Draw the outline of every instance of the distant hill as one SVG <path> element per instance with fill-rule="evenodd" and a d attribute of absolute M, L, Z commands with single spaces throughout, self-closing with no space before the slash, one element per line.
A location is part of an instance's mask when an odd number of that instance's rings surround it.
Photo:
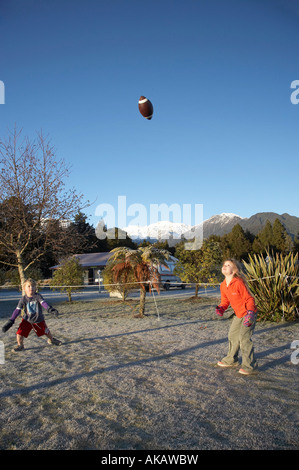
<path fill-rule="evenodd" d="M 250 218 L 243 218 L 238 215 L 230 213 L 224 213 L 210 217 L 201 224 L 191 228 L 183 224 L 176 224 L 169 222 L 160 222 L 143 227 L 135 226 L 128 226 L 123 229 L 135 242 L 139 243 L 145 239 L 153 243 L 158 240 L 168 240 L 170 245 L 174 245 L 180 241 L 185 236 L 186 239 L 190 239 L 190 233 L 196 234 L 196 231 L 200 235 L 202 230 L 204 239 L 212 235 L 222 236 L 231 232 L 234 226 L 238 223 L 245 231 L 247 230 L 254 235 L 258 234 L 266 224 L 267 220 L 273 225 L 275 220 L 279 219 L 288 233 L 292 238 L 299 233 L 299 218 L 285 213 L 281 215 L 273 212 L 263 212 L 252 215 Z"/>
<path fill-rule="evenodd" d="M 268 220 L 272 225 L 277 218 L 282 223 L 288 233 L 292 238 L 299 233 L 299 218 L 285 213 L 281 215 L 273 212 L 262 212 L 253 215 L 249 218 L 243 218 L 235 214 L 227 213 L 223 213 L 219 215 L 215 215 L 205 221 L 200 225 L 193 228 L 192 231 L 203 230 L 203 237 L 207 238 L 212 235 L 222 236 L 230 232 L 235 225 L 238 224 L 246 231 L 247 230 L 256 236 L 263 228 Z"/>
<path fill-rule="evenodd" d="M 244 230 L 248 229 L 252 233 L 255 235 L 262 230 L 268 220 L 272 225 L 277 218 L 282 223 L 288 233 L 292 238 L 298 234 L 299 230 L 299 218 L 285 213 L 281 215 L 273 212 L 261 212 L 263 213 L 258 213 L 254 215 L 247 219 L 243 219 L 240 224 Z"/>

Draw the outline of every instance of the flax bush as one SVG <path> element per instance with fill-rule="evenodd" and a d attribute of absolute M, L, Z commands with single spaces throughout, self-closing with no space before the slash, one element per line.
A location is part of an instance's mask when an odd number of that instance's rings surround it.
<path fill-rule="evenodd" d="M 245 277 L 249 287 L 256 300 L 258 311 L 258 320 L 283 321 L 293 321 L 298 319 L 299 293 L 299 273 L 298 254 L 290 253 L 286 255 L 281 253 L 271 254 L 267 253 L 266 259 L 261 255 L 249 255 L 249 261 L 243 263 L 246 270 Z"/>

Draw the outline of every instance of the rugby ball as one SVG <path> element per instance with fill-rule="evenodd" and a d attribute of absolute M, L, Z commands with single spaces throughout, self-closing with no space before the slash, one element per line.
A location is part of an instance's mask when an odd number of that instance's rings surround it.
<path fill-rule="evenodd" d="M 138 107 L 140 112 L 142 116 L 149 120 L 152 119 L 153 113 L 153 106 L 150 100 L 145 97 L 146 96 L 142 96 L 139 98 Z"/>

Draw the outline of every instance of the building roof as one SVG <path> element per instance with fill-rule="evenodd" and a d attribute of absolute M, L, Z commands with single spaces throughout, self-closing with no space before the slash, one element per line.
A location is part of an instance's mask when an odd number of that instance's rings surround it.
<path fill-rule="evenodd" d="M 111 252 L 100 252 L 96 253 L 90 253 L 76 254 L 72 256 L 75 257 L 79 260 L 80 265 L 84 268 L 104 268 L 106 265 L 109 258 L 112 254 Z M 53 266 L 49 269 L 57 269 L 62 266 L 59 263 L 58 265 Z M 176 257 L 171 256 L 170 257 L 169 261 L 177 261 Z"/>
<path fill-rule="evenodd" d="M 76 254 L 72 256 L 78 259 L 80 264 L 83 268 L 100 267 L 105 267 L 110 256 L 111 256 L 111 252 L 101 252 L 97 253 L 90 253 Z M 49 269 L 56 269 L 60 267 L 62 265 L 58 264 L 60 265 L 53 266 Z"/>

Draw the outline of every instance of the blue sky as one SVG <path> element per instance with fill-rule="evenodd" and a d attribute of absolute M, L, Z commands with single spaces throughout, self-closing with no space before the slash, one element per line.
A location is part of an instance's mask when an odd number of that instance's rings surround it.
<path fill-rule="evenodd" d="M 15 124 L 23 129 L 23 135 L 33 138 L 39 129 L 49 135 L 59 157 L 72 166 L 68 183 L 93 204 L 85 211 L 94 227 L 100 218 L 95 216 L 97 205 L 110 203 L 117 210 L 118 196 L 126 196 L 127 205 L 142 204 L 149 210 L 151 204 L 203 205 L 203 219 L 224 212 L 231 212 L 247 218 L 258 212 L 271 211 L 299 216 L 298 191 L 298 156 L 299 106 L 291 103 L 291 82 L 299 79 L 299 1 L 277 0 L 0 0 L 0 79 L 5 85 L 5 104 L 0 105 L 0 136 L 4 137 Z M 144 119 L 138 111 L 138 100 L 141 95 L 148 97 L 154 105 L 154 115 L 151 121 Z"/>

